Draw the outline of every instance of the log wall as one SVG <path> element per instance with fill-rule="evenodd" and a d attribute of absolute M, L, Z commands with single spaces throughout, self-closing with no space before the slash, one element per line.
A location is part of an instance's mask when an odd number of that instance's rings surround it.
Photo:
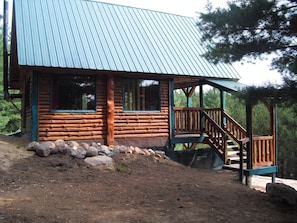
<path fill-rule="evenodd" d="M 96 87 L 97 111 L 90 113 L 71 113 L 51 112 L 50 107 L 51 75 L 47 74 L 40 74 L 39 79 L 38 118 L 39 122 L 38 131 L 38 141 L 53 141 L 58 139 L 71 140 L 95 140 L 106 144 L 107 130 L 107 80 L 98 78 Z M 123 112 L 122 83 L 123 79 L 115 76 L 114 81 L 114 144 L 119 144 L 143 146 L 163 146 L 168 143 L 169 133 L 169 82 L 166 80 L 161 81 L 161 111 L 155 112 Z M 136 140 L 138 143 L 134 143 Z"/>
<path fill-rule="evenodd" d="M 50 75 L 43 74 L 39 76 L 39 93 L 38 118 L 39 122 L 38 131 L 38 141 L 51 141 L 59 139 L 70 140 L 97 140 L 99 141 L 104 140 L 106 133 L 106 83 L 105 79 L 97 79 L 96 97 L 97 99 L 97 111 L 89 113 L 72 113 L 50 112 L 50 84 L 51 82 Z"/>
<path fill-rule="evenodd" d="M 120 142 L 128 141 L 132 142 L 136 142 L 136 139 L 152 139 L 152 141 L 143 140 L 143 142 L 153 144 L 153 141 L 157 142 L 159 138 L 159 142 L 163 141 L 163 143 L 168 140 L 169 136 L 169 82 L 165 80 L 161 81 L 161 111 L 155 112 L 143 112 L 145 111 L 137 112 L 127 112 L 123 111 L 122 84 L 122 80 L 118 78 L 115 82 L 115 121 L 114 125 L 115 131 L 115 141 Z M 138 140 L 138 146 L 145 146 Z M 163 144 L 158 146 L 164 146 Z M 119 140 L 124 139 L 126 140 Z"/>

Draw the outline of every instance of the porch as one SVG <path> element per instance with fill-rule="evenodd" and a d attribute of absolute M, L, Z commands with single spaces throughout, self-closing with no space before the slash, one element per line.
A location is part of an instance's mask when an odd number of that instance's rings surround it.
<path fill-rule="evenodd" d="M 252 134 L 252 106 L 247 106 L 247 127 L 248 131 L 244 128 L 223 109 L 221 108 L 214 108 L 208 109 L 188 107 L 173 107 L 174 118 L 172 126 L 171 144 L 184 144 L 186 149 L 195 149 L 198 143 L 205 143 L 209 145 L 223 161 L 225 164 L 225 168 L 239 171 L 239 175 L 241 182 L 245 176 L 272 174 L 272 181 L 274 179 L 277 168 L 276 151 L 277 153 L 276 144 L 275 124 L 275 111 L 273 106 L 267 106 L 270 112 L 271 120 L 271 135 L 257 136 Z"/>

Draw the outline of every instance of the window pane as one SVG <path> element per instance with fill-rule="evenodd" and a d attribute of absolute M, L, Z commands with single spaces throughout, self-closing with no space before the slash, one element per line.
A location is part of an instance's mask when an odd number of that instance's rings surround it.
<path fill-rule="evenodd" d="M 153 80 L 130 79 L 124 81 L 124 110 L 133 111 L 138 111 L 136 110 L 143 111 L 160 110 L 160 86 L 159 81 Z"/>
<path fill-rule="evenodd" d="M 95 110 L 96 106 L 95 99 L 96 86 L 95 77 L 83 76 L 63 76 L 54 78 L 52 85 L 52 109 L 57 110 Z"/>

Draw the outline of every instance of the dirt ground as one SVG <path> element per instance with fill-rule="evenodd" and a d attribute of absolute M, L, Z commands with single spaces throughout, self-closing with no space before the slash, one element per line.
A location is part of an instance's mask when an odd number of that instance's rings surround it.
<path fill-rule="evenodd" d="M 157 160 L 151 157 L 146 157 L 139 155 L 129 155 L 119 154 L 114 157 L 116 170 L 112 171 L 105 171 L 92 167 L 87 166 L 84 161 L 60 155 L 55 155 L 45 158 L 38 157 L 31 152 L 26 151 L 22 145 L 26 142 L 21 138 L 0 136 L 0 222 L 22 223 L 59 222 L 82 222 L 123 223 L 127 222 L 136 223 L 179 223 L 212 222 L 296 222 L 297 208 L 272 202 L 267 194 L 249 188 L 239 183 L 237 174 L 226 170 L 217 171 L 201 169 L 195 169 L 181 165 L 169 160 Z"/>

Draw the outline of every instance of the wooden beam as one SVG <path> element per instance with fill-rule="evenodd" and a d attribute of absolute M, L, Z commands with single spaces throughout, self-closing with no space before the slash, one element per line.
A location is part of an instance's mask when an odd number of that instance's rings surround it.
<path fill-rule="evenodd" d="M 189 97 L 191 97 L 195 91 L 196 87 L 197 86 L 192 86 L 194 87 L 191 87 L 190 91 L 188 93 Z"/>
<path fill-rule="evenodd" d="M 247 169 L 252 169 L 252 156 L 253 158 L 252 150 L 253 134 L 252 125 L 253 121 L 252 116 L 252 112 L 253 108 L 252 105 L 248 104 L 246 106 L 246 119 L 247 137 L 249 138 L 249 142 L 247 144 Z"/>
<path fill-rule="evenodd" d="M 107 83 L 107 137 L 106 139 L 108 147 L 110 145 L 114 145 L 114 79 L 113 75 L 109 74 L 108 76 Z"/>

